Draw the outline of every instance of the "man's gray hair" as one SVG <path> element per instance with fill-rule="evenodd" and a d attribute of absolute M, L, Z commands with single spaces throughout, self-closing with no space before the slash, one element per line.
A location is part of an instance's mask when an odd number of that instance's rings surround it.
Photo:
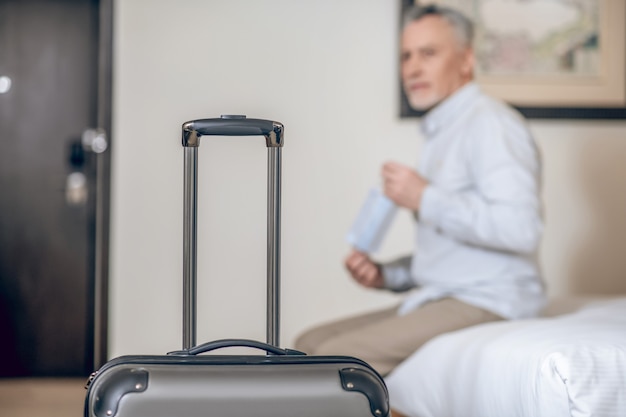
<path fill-rule="evenodd" d="M 403 22 L 403 28 L 411 23 L 419 20 L 427 16 L 438 16 L 447 21 L 453 27 L 462 46 L 471 48 L 474 35 L 474 26 L 472 21 L 462 13 L 449 7 L 435 4 L 423 5 L 425 6 L 416 5 L 407 10 L 404 15 Z"/>

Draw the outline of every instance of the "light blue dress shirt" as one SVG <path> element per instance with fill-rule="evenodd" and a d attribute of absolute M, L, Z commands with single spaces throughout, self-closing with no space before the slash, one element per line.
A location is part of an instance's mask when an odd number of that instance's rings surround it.
<path fill-rule="evenodd" d="M 419 173 L 430 182 L 423 194 L 417 222 L 414 254 L 382 266 L 387 287 L 398 292 L 414 288 L 399 309 L 399 314 L 404 314 L 431 300 L 451 297 L 495 313 L 505 318 L 522 318 L 535 316 L 545 303 L 545 294 L 537 260 L 537 252 L 543 230 L 540 196 L 540 160 L 536 146 L 523 118 L 508 106 L 482 93 L 478 85 L 471 81 L 424 116 L 421 125 L 425 138 L 418 169 Z"/>

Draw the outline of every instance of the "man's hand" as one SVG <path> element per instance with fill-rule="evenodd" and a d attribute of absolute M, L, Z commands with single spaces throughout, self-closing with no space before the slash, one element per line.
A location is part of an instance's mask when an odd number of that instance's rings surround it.
<path fill-rule="evenodd" d="M 383 188 L 386 196 L 399 206 L 414 211 L 418 211 L 420 207 L 423 191 L 429 183 L 414 170 L 406 166 L 396 162 L 388 162 L 383 165 L 381 174 L 383 179 Z"/>
<path fill-rule="evenodd" d="M 356 250 L 352 250 L 345 260 L 345 265 L 352 278 L 360 284 L 369 288 L 383 288 L 384 282 L 381 267 L 375 263 L 365 254 Z"/>

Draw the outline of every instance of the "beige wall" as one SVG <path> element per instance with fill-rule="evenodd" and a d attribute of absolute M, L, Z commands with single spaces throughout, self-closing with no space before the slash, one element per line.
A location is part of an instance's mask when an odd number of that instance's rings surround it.
<path fill-rule="evenodd" d="M 543 122 L 534 121 L 531 125 L 544 156 L 544 202 L 546 210 L 546 232 L 541 252 L 543 269 L 552 294 L 581 293 L 603 293 L 626 292 L 626 164 L 626 123 L 613 121 L 577 121 Z"/>
<path fill-rule="evenodd" d="M 189 0 L 179 1 L 123 0 L 115 3 L 114 171 L 113 182 L 110 354 L 160 353 L 179 348 L 181 341 L 182 201 L 182 149 L 180 145 L 180 125 L 187 120 L 233 113 L 278 120 L 286 125 L 283 186 L 282 345 L 291 345 L 296 334 L 315 322 L 396 302 L 392 295 L 363 290 L 351 283 L 340 263 L 348 248 L 343 238 L 369 187 L 378 183 L 378 166 L 388 158 L 414 165 L 420 152 L 418 121 L 397 119 L 396 60 L 397 1 L 379 0 L 321 0 L 315 1 L 275 0 Z M 544 193 L 548 225 L 540 257 L 551 293 L 626 290 L 626 257 L 621 253 L 626 233 L 626 164 L 626 122 L 535 121 L 530 124 L 545 158 Z M 264 339 L 265 231 L 266 152 L 262 138 L 204 139 L 200 149 L 199 286 L 199 341 L 231 336 Z M 400 214 L 380 255 L 382 260 L 410 249 L 412 228 L 408 215 Z"/>

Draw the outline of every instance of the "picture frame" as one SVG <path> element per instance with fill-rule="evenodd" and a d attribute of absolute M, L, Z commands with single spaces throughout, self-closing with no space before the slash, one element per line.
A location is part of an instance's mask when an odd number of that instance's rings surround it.
<path fill-rule="evenodd" d="M 498 59 L 493 45 L 505 41 L 496 38 L 507 32 L 490 33 L 491 28 L 487 27 L 489 7 L 493 8 L 492 12 L 514 15 L 517 32 L 505 40 L 511 44 L 526 24 L 530 34 L 516 45 L 528 53 L 531 37 L 550 36 L 556 40 L 556 31 L 550 32 L 552 23 L 549 13 L 544 14 L 544 23 L 537 19 L 537 13 L 519 13 L 525 7 L 553 7 L 556 2 L 549 0 L 506 1 L 502 0 L 429 0 L 420 3 L 436 3 L 457 8 L 474 20 L 476 27 L 475 52 L 477 61 L 476 81 L 485 92 L 510 104 L 528 118 L 541 119 L 626 119 L 626 2 L 610 0 L 580 0 L 592 13 L 584 14 L 579 10 L 572 10 L 572 22 L 575 16 L 585 17 L 585 33 L 594 35 L 586 38 L 584 46 L 577 49 L 575 55 L 568 50 L 545 51 L 546 45 L 556 48 L 564 43 L 551 40 L 541 44 L 544 60 L 538 59 L 532 63 L 520 60 L 519 56 L 535 57 L 531 54 L 510 53 L 512 48 L 501 48 L 502 51 L 509 51 L 509 57 Z M 423 113 L 410 108 L 400 83 L 400 114 L 401 118 L 420 117 Z M 404 13 L 418 1 L 414 0 L 401 0 L 400 31 Z M 562 37 L 571 45 L 576 32 L 568 27 L 567 31 L 563 29 Z M 497 66 L 501 62 L 512 65 L 514 69 L 507 73 Z M 559 18 L 567 19 L 567 14 L 559 11 Z M 498 20 L 492 20 L 497 26 Z"/>

